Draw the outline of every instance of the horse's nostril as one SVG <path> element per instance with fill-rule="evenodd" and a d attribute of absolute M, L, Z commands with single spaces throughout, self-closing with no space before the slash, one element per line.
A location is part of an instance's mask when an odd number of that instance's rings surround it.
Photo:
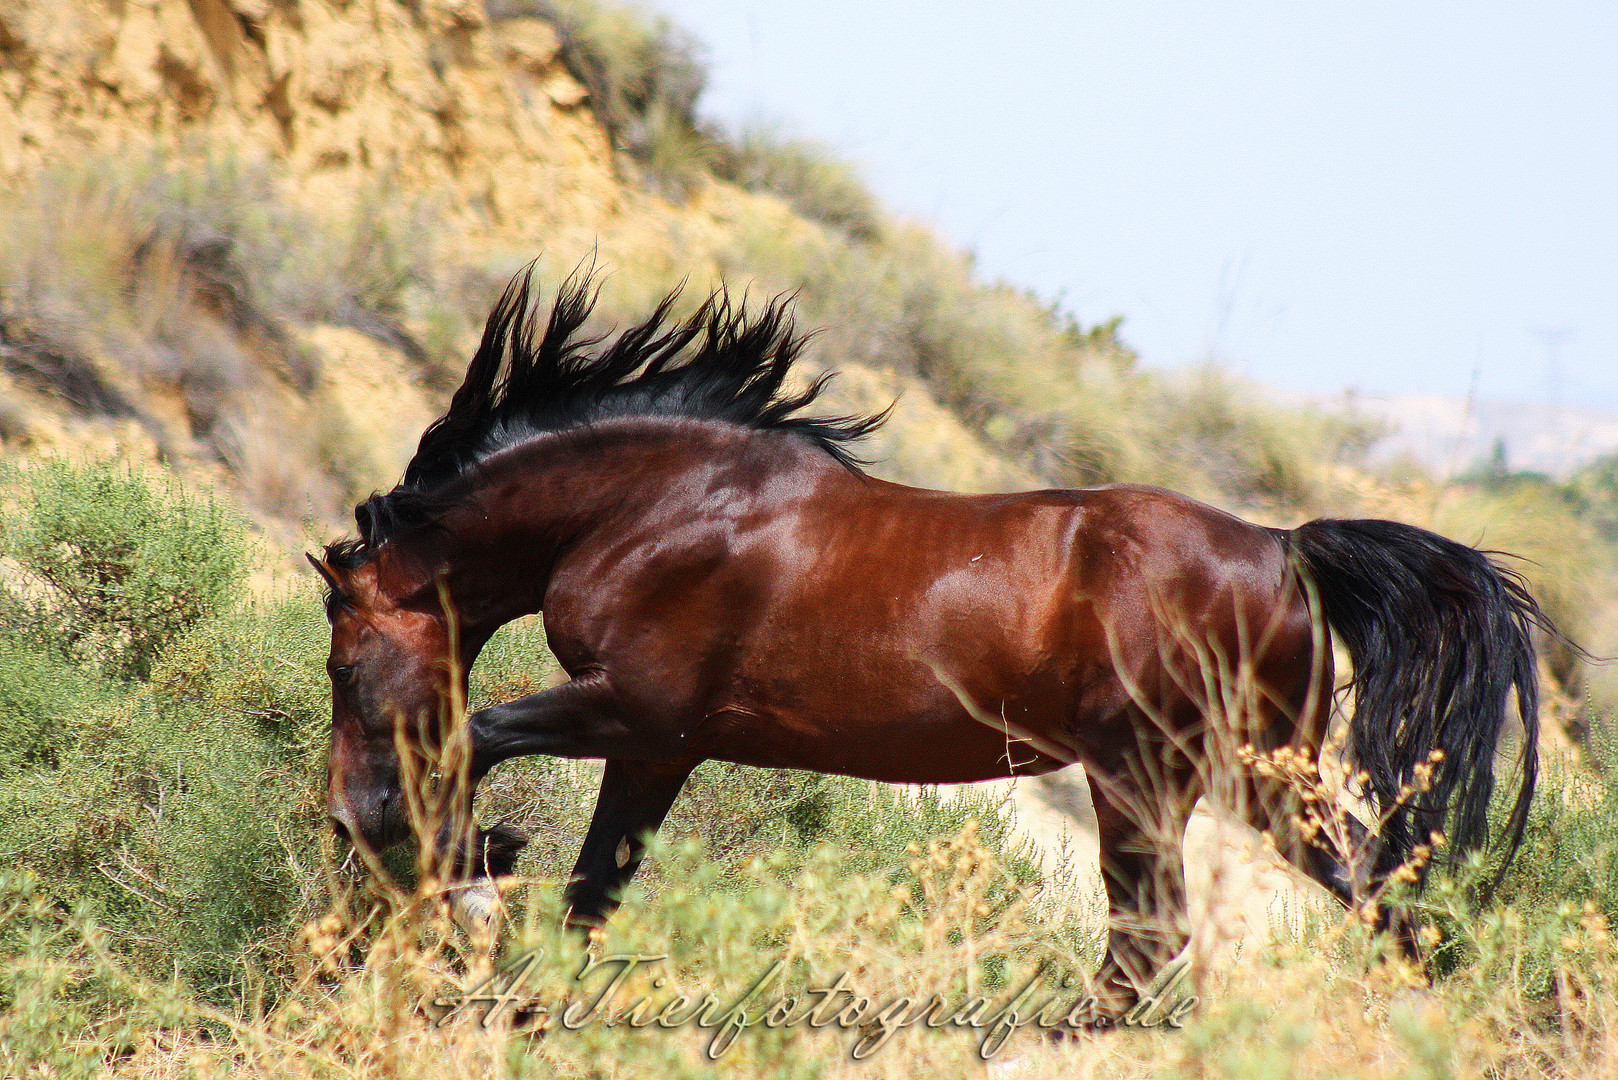
<path fill-rule="evenodd" d="M 353 845 L 353 839 L 348 825 L 341 819 L 332 815 L 328 820 L 338 840 Z"/>

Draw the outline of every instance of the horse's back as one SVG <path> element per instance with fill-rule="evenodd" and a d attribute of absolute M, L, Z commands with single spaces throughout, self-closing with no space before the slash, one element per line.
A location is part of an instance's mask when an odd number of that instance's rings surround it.
<path fill-rule="evenodd" d="M 828 757 L 822 764 L 883 779 L 919 779 L 889 771 L 888 761 L 934 770 L 934 779 L 973 779 L 1007 770 L 1005 732 L 984 727 L 984 715 L 998 716 L 1017 730 L 1051 733 L 1081 756 L 1086 735 L 1140 713 L 1139 687 L 1171 688 L 1185 679 L 1199 652 L 1231 652 L 1265 633 L 1264 624 L 1282 618 L 1284 553 L 1272 532 L 1163 489 L 1125 486 L 968 496 L 908 488 L 852 476 L 836 498 L 797 507 L 790 528 L 776 529 L 749 564 L 769 599 L 734 614 L 740 625 L 717 713 L 732 754 L 754 744 L 756 731 L 791 731 L 803 741 L 790 754 Z M 933 759 L 902 751 L 920 744 L 939 748 Z M 1061 764 L 1041 759 L 1029 772 Z"/>
<path fill-rule="evenodd" d="M 1119 484 L 1077 489 L 1050 489 L 1002 494 L 970 495 L 881 484 L 873 489 L 863 477 L 862 497 L 836 500 L 824 515 L 831 548 L 843 547 L 849 560 L 868 560 L 871 547 L 885 549 L 886 561 L 927 575 L 971 548 L 970 560 L 993 556 L 1047 576 L 1054 584 L 1088 593 L 1098 588 L 1231 588 L 1255 595 L 1274 590 L 1284 577 L 1286 554 L 1275 530 L 1262 527 L 1176 492 L 1152 486 Z"/>

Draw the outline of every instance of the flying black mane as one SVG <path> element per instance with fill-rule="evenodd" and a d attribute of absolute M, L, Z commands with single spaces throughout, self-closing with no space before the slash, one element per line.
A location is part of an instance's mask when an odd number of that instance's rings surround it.
<path fill-rule="evenodd" d="M 720 288 L 689 317 L 672 325 L 668 316 L 679 292 L 666 296 L 647 319 L 620 334 L 609 346 L 602 337 L 579 336 L 598 295 L 589 274 L 577 275 L 564 283 L 545 321 L 531 306 L 532 267 L 514 277 L 490 315 L 479 347 L 446 413 L 426 429 L 400 484 L 388 493 L 374 495 L 355 509 L 360 538 L 329 545 L 326 558 L 338 566 L 358 566 L 398 532 L 434 522 L 450 504 L 440 492 L 491 455 L 545 433 L 624 416 L 662 416 L 720 420 L 755 429 L 790 433 L 813 442 L 843 465 L 856 471 L 861 463 L 846 446 L 874 430 L 887 415 L 818 417 L 799 414 L 819 396 L 829 374 L 797 394 L 783 391 L 786 376 L 806 340 L 797 333 L 788 303 L 780 298 L 752 316 Z"/>

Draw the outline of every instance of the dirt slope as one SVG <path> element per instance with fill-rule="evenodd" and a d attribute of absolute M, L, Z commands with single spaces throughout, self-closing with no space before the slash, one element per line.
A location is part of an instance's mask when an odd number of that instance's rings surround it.
<path fill-rule="evenodd" d="M 274 182 L 264 196 L 274 207 L 333 228 L 369 212 L 365 199 L 410 200 L 424 208 L 420 228 L 441 264 L 482 267 L 493 281 L 542 251 L 551 270 L 594 255 L 623 311 L 652 304 L 658 281 L 719 281 L 722 251 L 741 227 L 804 235 L 822 233 L 776 200 L 705 179 L 678 206 L 634 183 L 592 112 L 588 93 L 562 63 L 553 27 L 535 18 L 489 19 L 480 0 L 71 0 L 16 0 L 0 10 L 0 178 L 14 186 L 51 185 L 51 170 L 78 161 L 151 161 L 202 169 L 257 163 Z M 292 545 L 307 517 L 334 526 L 353 497 L 394 481 L 420 429 L 441 408 L 475 337 L 464 327 L 433 371 L 414 344 L 433 330 L 405 314 L 381 327 L 351 317 L 344 326 L 266 316 L 241 284 L 231 238 L 189 234 L 183 222 L 171 272 L 189 286 L 136 314 L 148 325 L 120 335 L 54 316 L 51 302 L 0 293 L 0 397 L 12 445 L 105 453 L 116 447 L 234 487 L 265 524 Z M 919 483 L 980 489 L 1024 486 L 1032 476 L 994 456 L 919 384 L 851 363 L 832 405 L 878 409 L 901 397 L 894 422 L 873 449 L 890 477 Z M 131 258 L 151 244 L 142 224 L 131 224 Z M 74 378 L 92 389 L 87 395 L 63 391 Z"/>

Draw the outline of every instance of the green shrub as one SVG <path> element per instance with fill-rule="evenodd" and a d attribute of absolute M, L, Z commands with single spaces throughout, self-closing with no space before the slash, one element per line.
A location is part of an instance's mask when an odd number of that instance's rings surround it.
<path fill-rule="evenodd" d="M 49 772 L 21 772 L 0 778 L 0 820 L 12 864 L 34 872 L 48 893 L 68 905 L 81 905 L 112 934 L 116 949 L 137 970 L 157 979 L 178 974 L 194 990 L 217 998 L 242 981 L 242 959 L 260 953 L 266 942 L 286 937 L 287 925 L 318 879 L 319 812 L 310 796 L 308 769 L 279 762 L 251 737 L 216 718 L 187 709 L 155 709 L 150 701 L 134 699 L 96 717 L 95 737 L 81 740 L 76 753 Z"/>
<path fill-rule="evenodd" d="M 49 458 L 8 475 L 16 503 L 5 524 L 3 553 L 18 564 L 23 581 L 13 592 L 10 605 L 28 639 L 73 661 L 92 663 L 117 678 L 144 678 L 160 650 L 185 630 L 234 601 L 243 592 L 249 556 L 240 519 L 212 499 L 187 492 L 172 481 L 164 485 L 126 465 L 104 462 L 77 465 Z"/>
<path fill-rule="evenodd" d="M 21 769 L 54 769 L 75 745 L 86 717 L 105 705 L 111 692 L 97 677 L 52 652 L 14 641 L 0 644 L 0 774 Z"/>
<path fill-rule="evenodd" d="M 193 630 L 155 666 L 155 681 L 120 698 L 106 694 L 77 720 L 74 745 L 57 753 L 51 767 L 0 772 L 0 831 L 13 864 L 33 871 L 45 889 L 68 905 L 80 904 L 113 935 L 114 948 L 137 971 L 155 979 L 178 975 L 193 990 L 218 1001 L 240 992 L 249 959 L 276 970 L 286 962 L 279 950 L 298 915 L 313 909 L 323 889 L 321 867 L 324 755 L 320 712 L 309 671 L 320 672 L 323 651 L 289 604 L 259 612 L 233 611 Z"/>
<path fill-rule="evenodd" d="M 1551 767 L 1541 776 L 1541 796 L 1534 801 L 1523 848 L 1503 881 L 1495 900 L 1526 913 L 1553 913 L 1570 897 L 1585 898 L 1597 903 L 1607 919 L 1618 925 L 1618 781 Z"/>
<path fill-rule="evenodd" d="M 67 909 L 52 899 L 33 874 L 0 870 L 0 1075 L 90 1079 L 103 1074 L 107 1061 L 136 1051 L 150 1032 L 195 1020 L 188 1001 L 170 985 L 132 985 L 107 957 L 108 937 L 83 907 Z"/>
<path fill-rule="evenodd" d="M 715 162 L 717 175 L 746 189 L 776 195 L 807 219 L 841 230 L 860 240 L 875 240 L 880 233 L 881 207 L 853 166 L 837 158 L 829 148 L 811 139 L 791 138 L 768 126 L 756 126 L 745 129 L 737 138 L 722 145 Z"/>
<path fill-rule="evenodd" d="M 0 658 L 0 831 L 10 863 L 34 871 L 41 885 L 68 905 L 83 904 L 137 969 L 158 977 L 181 971 L 191 987 L 216 996 L 241 980 L 243 960 L 279 934 L 318 880 L 320 736 L 329 710 L 321 665 L 327 635 L 317 602 L 243 605 L 249 545 L 244 521 L 214 502 L 122 465 L 45 460 L 11 472 L 5 551 L 16 567 L 2 614 L 10 638 Z"/>
<path fill-rule="evenodd" d="M 1437 875 L 1416 907 L 1443 937 L 1433 956 L 1436 971 L 1486 995 L 1496 986 L 1509 984 L 1534 999 L 1554 997 L 1569 965 L 1611 955 L 1601 938 L 1618 924 L 1618 786 L 1608 779 L 1572 771 L 1554 762 L 1541 773 L 1539 794 L 1532 806 L 1521 850 L 1495 886 L 1495 865 L 1482 853 L 1474 854 L 1465 865 Z M 1498 833 L 1510 810 L 1510 800 L 1499 795 L 1490 813 Z"/>
<path fill-rule="evenodd" d="M 1618 543 L 1618 453 L 1606 455 L 1587 464 L 1566 481 L 1565 487 L 1570 500 L 1580 514 L 1595 525 L 1609 542 Z"/>
<path fill-rule="evenodd" d="M 238 717 L 245 729 L 285 760 L 324 753 L 330 730 L 332 690 L 324 666 L 331 636 L 314 586 L 302 592 L 233 608 L 203 623 L 177 641 L 153 667 L 150 680 L 151 694 L 166 707 L 194 708 L 209 715 Z"/>

